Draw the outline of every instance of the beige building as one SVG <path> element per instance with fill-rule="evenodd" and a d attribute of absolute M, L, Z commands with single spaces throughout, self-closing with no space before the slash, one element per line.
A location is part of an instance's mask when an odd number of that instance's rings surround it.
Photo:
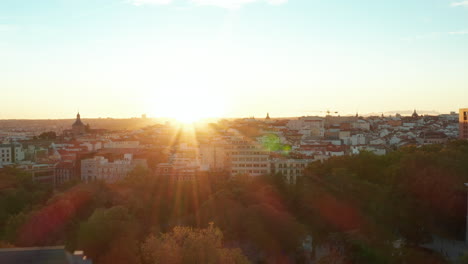
<path fill-rule="evenodd" d="M 110 163 L 109 160 L 101 156 L 97 156 L 91 159 L 85 159 L 81 161 L 81 180 L 87 182 L 97 180 L 103 180 L 107 182 L 115 182 L 120 180 L 126 177 L 129 172 L 139 165 L 147 167 L 146 160 L 134 159 L 132 154 L 124 154 L 124 158 L 120 160 L 116 160 Z"/>
<path fill-rule="evenodd" d="M 258 142 L 244 137 L 237 137 L 232 139 L 226 147 L 226 152 L 228 164 L 227 164 L 230 169 L 231 175 L 244 174 L 253 176 L 257 176 L 270 173 L 269 151 L 265 150 L 262 145 Z"/>
<path fill-rule="evenodd" d="M 278 158 L 271 161 L 271 174 L 281 173 L 284 177 L 285 181 L 291 184 L 295 184 L 298 177 L 302 177 L 304 174 L 304 170 L 310 162 L 312 162 L 315 160 L 301 159 L 284 159 Z"/>
<path fill-rule="evenodd" d="M 464 108 L 459 110 L 459 135 L 460 139 L 468 139 L 468 108 Z"/>
<path fill-rule="evenodd" d="M 216 141 L 207 143 L 199 145 L 199 149 L 200 161 L 201 169 L 205 171 L 220 171 L 226 169 L 227 165 L 227 160 L 226 149 L 227 143 L 223 141 Z"/>
<path fill-rule="evenodd" d="M 291 120 L 285 125 L 291 130 L 301 131 L 300 132 L 300 134 L 305 134 L 309 136 L 322 137 L 324 137 L 325 132 L 324 125 L 324 119 L 319 117 L 302 117 L 296 120 Z"/>

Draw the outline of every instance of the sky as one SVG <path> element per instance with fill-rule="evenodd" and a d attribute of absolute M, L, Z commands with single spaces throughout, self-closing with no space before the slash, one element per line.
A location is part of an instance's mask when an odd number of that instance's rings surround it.
<path fill-rule="evenodd" d="M 79 109 L 82 117 L 134 117 L 144 113 L 152 117 L 264 117 L 268 111 L 271 117 L 313 115 L 323 114 L 328 110 L 342 114 L 371 113 L 413 109 L 430 110 L 444 113 L 468 106 L 468 1 L 458 0 L 181 0 L 0 0 L 0 119 L 47 118 L 73 118 Z"/>

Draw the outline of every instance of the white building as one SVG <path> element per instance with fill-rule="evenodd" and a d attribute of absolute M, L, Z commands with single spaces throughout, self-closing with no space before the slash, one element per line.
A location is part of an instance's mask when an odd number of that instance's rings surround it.
<path fill-rule="evenodd" d="M 142 160 L 134 159 L 132 154 L 124 154 L 124 158 L 120 160 L 116 160 L 113 162 L 109 162 L 109 160 L 101 156 L 97 156 L 91 159 L 85 159 L 81 161 L 81 180 L 87 182 L 97 180 L 103 180 L 107 182 L 115 182 L 124 178 L 132 170 L 138 165 L 147 166 L 146 160 Z"/>
<path fill-rule="evenodd" d="M 109 148 L 139 148 L 140 146 L 140 142 L 138 141 L 110 141 L 105 143 L 104 144 L 104 148 L 108 149 Z"/>
<path fill-rule="evenodd" d="M 25 154 L 23 150 L 22 145 L 18 143 L 9 143 L 7 144 L 0 144 L 0 165 L 6 165 L 15 163 L 24 160 L 25 156 Z"/>
<path fill-rule="evenodd" d="M 365 145 L 366 143 L 366 137 L 362 134 L 355 134 L 357 135 L 352 135 L 350 139 L 350 141 L 351 145 Z"/>

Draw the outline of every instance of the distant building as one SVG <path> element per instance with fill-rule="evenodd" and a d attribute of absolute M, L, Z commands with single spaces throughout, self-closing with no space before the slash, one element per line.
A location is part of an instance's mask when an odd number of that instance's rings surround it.
<path fill-rule="evenodd" d="M 86 126 L 81 120 L 80 113 L 77 113 L 75 122 L 72 125 L 71 129 L 69 129 L 63 130 L 63 134 L 66 136 L 73 137 L 77 137 L 85 135 L 88 133 L 89 127 Z"/>
<path fill-rule="evenodd" d="M 139 141 L 108 141 L 110 142 L 105 142 L 103 148 L 108 149 L 118 149 L 139 148 L 141 147 Z"/>
<path fill-rule="evenodd" d="M 24 160 L 25 154 L 21 145 L 22 144 L 14 142 L 16 143 L 0 144 L 0 165 L 7 165 L 11 164 Z"/>
<path fill-rule="evenodd" d="M 243 137 L 239 137 L 231 140 L 226 148 L 227 154 L 228 163 L 230 168 L 231 175 L 242 174 L 247 174 L 252 176 L 256 176 L 264 174 L 268 174 L 270 171 L 269 155 L 269 151 L 265 150 L 261 144 Z"/>
<path fill-rule="evenodd" d="M 314 160 L 300 159 L 290 159 L 278 158 L 271 161 L 271 174 L 281 173 L 287 183 L 291 184 L 295 184 L 297 182 L 297 178 L 303 176 L 304 170 L 310 162 Z"/>
<path fill-rule="evenodd" d="M 32 179 L 35 182 L 45 183 L 51 185 L 55 186 L 55 173 L 54 164 L 23 164 L 18 166 L 18 168 L 22 169 L 30 173 L 31 173 Z"/>
<path fill-rule="evenodd" d="M 74 162 L 60 162 L 55 165 L 54 172 L 54 184 L 56 185 L 60 185 L 69 181 L 75 178 L 75 174 L 76 172 L 74 164 Z"/>
<path fill-rule="evenodd" d="M 156 170 L 156 174 L 160 176 L 166 177 L 173 181 L 192 181 L 196 180 L 199 170 L 200 172 L 200 167 L 196 165 L 187 163 L 180 163 L 177 162 L 173 163 L 161 163 L 157 165 Z"/>
<path fill-rule="evenodd" d="M 227 158 L 225 148 L 227 142 L 221 141 L 213 141 L 215 142 L 210 142 L 206 144 L 200 144 L 199 149 L 200 160 L 202 169 L 206 171 L 210 170 L 215 171 L 220 171 L 226 169 L 226 164 L 227 164 L 226 160 Z"/>
<path fill-rule="evenodd" d="M 116 160 L 111 162 L 107 159 L 101 156 L 97 156 L 91 159 L 85 159 L 81 161 L 81 180 L 87 182 L 97 180 L 103 180 L 107 182 L 115 182 L 122 179 L 127 176 L 127 174 L 137 166 L 140 165 L 147 168 L 146 160 L 134 159 L 132 154 L 124 154 L 124 158 L 120 160 Z"/>
<path fill-rule="evenodd" d="M 75 121 L 72 126 L 72 132 L 75 136 L 84 135 L 86 132 L 86 127 L 82 122 L 80 118 L 80 114 L 78 113 L 77 112 L 77 116 Z"/>
<path fill-rule="evenodd" d="M 468 141 L 468 108 L 464 108 L 459 110 L 459 135 L 460 139 L 467 139 Z"/>
<path fill-rule="evenodd" d="M 286 125 L 290 130 L 294 130 L 303 132 L 301 133 L 302 135 L 305 131 L 309 131 L 308 136 L 324 137 L 325 132 L 324 125 L 324 119 L 319 117 L 302 117 L 296 120 L 290 120 Z"/>
<path fill-rule="evenodd" d="M 420 134 L 420 140 L 422 144 L 443 144 L 447 142 L 449 140 L 448 139 L 447 135 L 442 132 L 430 131 L 425 131 Z"/>

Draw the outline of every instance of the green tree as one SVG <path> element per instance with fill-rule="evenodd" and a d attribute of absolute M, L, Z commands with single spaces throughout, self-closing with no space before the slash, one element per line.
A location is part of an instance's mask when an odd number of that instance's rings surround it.
<path fill-rule="evenodd" d="M 107 255 L 114 250 L 114 253 L 123 253 L 121 252 L 117 252 L 112 247 L 113 243 L 115 245 L 122 244 L 117 242 L 123 240 L 131 241 L 136 238 L 137 231 L 137 227 L 133 218 L 125 207 L 120 206 L 117 206 L 107 209 L 100 208 L 95 210 L 88 220 L 80 225 L 78 235 L 78 248 L 83 249 L 86 255 L 94 260 L 98 259 L 102 256 L 106 256 L 106 259 L 113 259 L 113 257 Z M 131 252 L 132 254 L 136 254 L 136 252 Z"/>
<path fill-rule="evenodd" d="M 44 140 L 52 140 L 56 139 L 57 136 L 55 132 L 54 131 L 50 131 L 48 132 L 44 132 L 40 134 L 38 138 Z"/>

